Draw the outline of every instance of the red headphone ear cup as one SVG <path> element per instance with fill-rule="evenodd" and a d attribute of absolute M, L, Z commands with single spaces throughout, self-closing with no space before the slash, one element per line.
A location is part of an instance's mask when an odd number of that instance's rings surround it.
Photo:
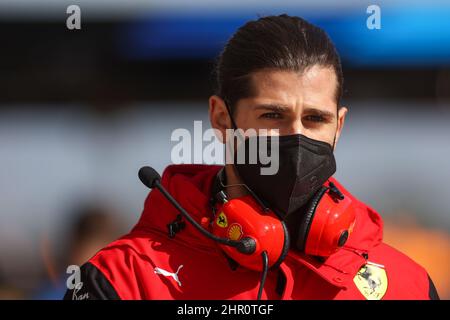
<path fill-rule="evenodd" d="M 311 225 L 313 221 L 315 212 L 318 205 L 321 199 L 325 193 L 328 189 L 328 187 L 322 186 L 316 193 L 309 202 L 307 209 L 301 221 L 297 238 L 296 246 L 300 251 L 304 252 L 307 239 Z"/>

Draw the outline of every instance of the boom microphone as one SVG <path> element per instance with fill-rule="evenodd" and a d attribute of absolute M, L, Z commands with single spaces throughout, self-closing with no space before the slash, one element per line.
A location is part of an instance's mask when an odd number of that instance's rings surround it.
<path fill-rule="evenodd" d="M 139 178 L 144 185 L 151 189 L 157 188 L 166 198 L 197 230 L 207 237 L 222 244 L 235 248 L 241 253 L 249 255 L 256 251 L 256 241 L 251 237 L 245 237 L 239 240 L 233 240 L 225 238 L 218 237 L 214 235 L 205 229 L 196 221 L 189 214 L 171 195 L 161 184 L 161 178 L 157 171 L 151 167 L 145 166 L 140 169 L 138 174 Z"/>
<path fill-rule="evenodd" d="M 144 185 L 151 189 L 154 188 L 155 184 L 156 181 L 160 181 L 162 179 L 161 178 L 157 171 L 151 167 L 147 166 L 145 166 L 140 169 L 138 173 L 139 178 Z"/>

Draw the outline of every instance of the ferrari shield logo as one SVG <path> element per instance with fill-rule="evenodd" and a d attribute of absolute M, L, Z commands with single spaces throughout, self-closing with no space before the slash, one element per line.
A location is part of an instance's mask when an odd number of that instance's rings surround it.
<path fill-rule="evenodd" d="M 216 220 L 216 224 L 220 227 L 225 228 L 228 226 L 228 223 L 226 215 L 222 212 L 218 215 L 218 216 Z"/>
<path fill-rule="evenodd" d="M 356 275 L 353 280 L 356 286 L 363 295 L 367 300 L 381 300 L 387 291 L 388 283 L 387 275 L 383 265 L 376 264 L 371 262 L 366 262 L 368 263 L 361 268 Z"/>

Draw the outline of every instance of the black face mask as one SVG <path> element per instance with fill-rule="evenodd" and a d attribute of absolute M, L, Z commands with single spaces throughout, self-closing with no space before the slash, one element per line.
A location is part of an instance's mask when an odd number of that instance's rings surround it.
<path fill-rule="evenodd" d="M 245 139 L 245 142 L 240 144 L 236 153 L 234 165 L 243 182 L 271 209 L 282 219 L 303 207 L 315 193 L 336 171 L 336 164 L 333 152 L 333 148 L 330 144 L 312 139 L 300 134 L 279 136 L 279 161 L 278 172 L 272 175 L 261 175 L 261 168 L 268 167 L 272 164 L 262 165 L 259 156 L 260 139 L 267 139 L 268 150 L 270 150 L 271 136 L 255 136 Z M 251 143 L 257 143 L 258 148 L 256 164 L 249 163 L 249 152 Z M 236 158 L 240 151 L 245 155 L 245 163 L 239 163 Z M 238 149 L 246 147 L 244 151 Z"/>

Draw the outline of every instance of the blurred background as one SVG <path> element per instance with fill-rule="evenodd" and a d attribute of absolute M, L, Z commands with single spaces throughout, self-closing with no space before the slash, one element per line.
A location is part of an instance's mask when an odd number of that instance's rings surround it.
<path fill-rule="evenodd" d="M 169 139 L 175 128 L 193 129 L 193 120 L 202 120 L 206 130 L 208 98 L 213 92 L 211 71 L 218 53 L 235 30 L 247 21 L 266 15 L 286 13 L 300 16 L 324 28 L 335 42 L 343 62 L 345 82 L 345 104 L 350 111 L 336 154 L 338 165 L 336 177 L 356 196 L 377 210 L 385 220 L 385 241 L 404 252 L 428 269 L 442 298 L 450 299 L 450 3 L 446 1 L 343 1 L 320 0 L 308 1 L 286 0 L 271 1 L 141 0 L 102 0 L 68 1 L 0 0 L 0 299 L 60 299 L 65 291 L 66 267 L 70 264 L 81 264 L 103 246 L 128 231 L 138 220 L 148 191 L 137 178 L 137 171 L 143 165 L 151 165 L 161 172 L 170 162 L 171 149 L 176 143 Z M 77 3 L 81 10 L 81 30 L 67 30 L 67 6 Z M 366 25 L 367 7 L 375 3 L 381 8 L 381 29 L 369 30 Z"/>

